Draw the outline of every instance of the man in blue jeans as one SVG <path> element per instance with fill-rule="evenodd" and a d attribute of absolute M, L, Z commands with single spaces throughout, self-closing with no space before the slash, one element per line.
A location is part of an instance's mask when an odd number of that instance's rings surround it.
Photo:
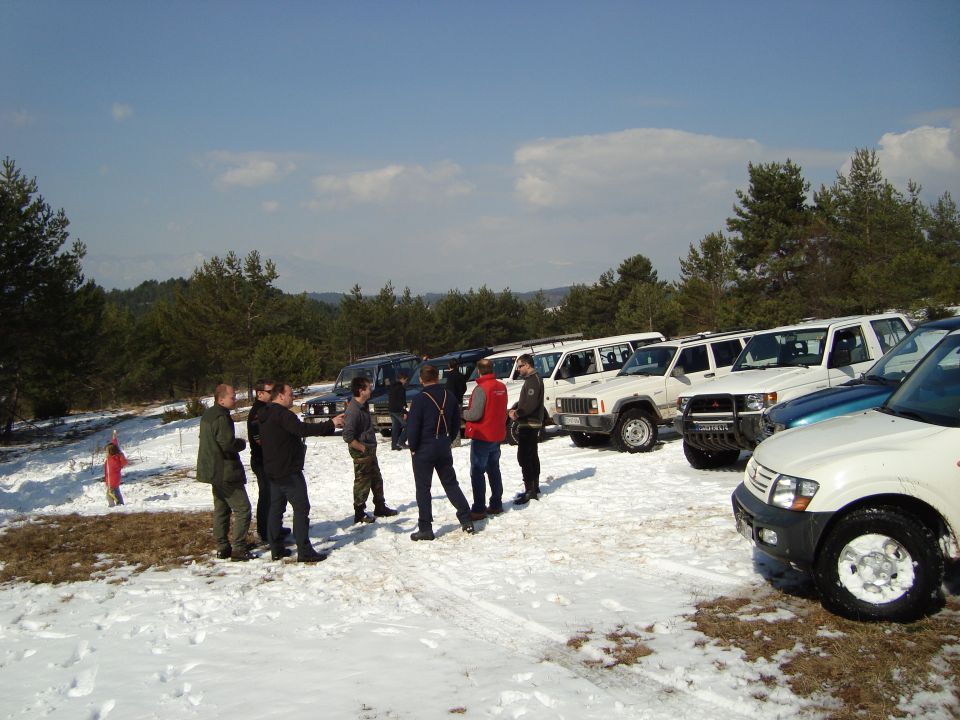
<path fill-rule="evenodd" d="M 471 508 L 471 520 L 479 520 L 502 513 L 502 479 L 499 465 L 500 455 L 500 445 L 506 434 L 507 406 L 507 388 L 496 378 L 491 361 L 482 358 L 477 364 L 478 377 L 476 387 L 470 398 L 468 407 L 463 411 L 463 417 L 466 422 L 465 436 L 471 440 L 471 480 L 473 495 L 473 504 Z M 490 481 L 490 502 L 488 507 L 485 501 L 485 474 Z"/>

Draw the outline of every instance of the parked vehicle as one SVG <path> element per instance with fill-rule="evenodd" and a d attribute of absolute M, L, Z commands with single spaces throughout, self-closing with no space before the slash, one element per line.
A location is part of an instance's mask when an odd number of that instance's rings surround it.
<path fill-rule="evenodd" d="M 476 348 L 472 349 L 457 351 L 434 357 L 419 363 L 409 374 L 409 379 L 406 386 L 406 395 L 408 403 L 423 390 L 419 375 L 422 365 L 428 363 L 436 367 L 439 372 L 439 381 L 444 384 L 449 368 L 449 360 L 457 360 L 460 371 L 466 378 L 472 373 L 478 360 L 492 353 L 492 348 Z M 391 419 L 389 413 L 388 392 L 372 394 L 369 404 L 370 411 L 373 415 L 373 422 L 382 435 L 389 436 L 391 427 Z"/>
<path fill-rule="evenodd" d="M 683 437 L 683 447 L 686 458 L 695 468 L 714 468 L 735 463 L 741 450 L 752 450 L 762 438 L 761 412 L 777 403 L 847 382 L 868 368 L 912 329 L 903 315 L 892 313 L 807 321 L 798 324 L 756 333 L 736 361 L 729 375 L 705 383 L 692 392 L 681 394 L 677 400 L 678 414 L 675 427 Z"/>
<path fill-rule="evenodd" d="M 579 387 L 585 387 L 613 377 L 618 373 L 636 349 L 665 339 L 660 332 L 644 332 L 605 337 L 569 344 L 548 350 L 536 352 L 533 356 L 534 366 L 544 385 L 544 420 L 552 422 L 552 411 L 558 395 L 567 394 Z M 522 383 L 507 384 L 509 407 L 518 401 Z M 511 442 L 516 442 L 512 432 L 508 436 Z"/>
<path fill-rule="evenodd" d="M 320 422 L 342 412 L 351 396 L 351 383 L 354 377 L 367 377 L 373 384 L 373 398 L 385 395 L 401 370 L 411 373 L 419 362 L 419 358 L 409 353 L 398 352 L 376 355 L 363 358 L 342 368 L 330 392 L 324 395 L 312 398 L 301 405 L 302 418 L 306 422 Z"/>
<path fill-rule="evenodd" d="M 709 379 L 726 375 L 753 332 L 740 331 L 714 334 L 706 333 L 645 345 L 636 350 L 613 378 L 556 397 L 554 409 L 553 422 L 569 433 L 574 444 L 581 447 L 613 440 L 615 447 L 624 452 L 647 452 L 657 443 L 658 427 L 672 422 L 676 414 L 676 397 L 682 392 L 688 391 Z"/>
<path fill-rule="evenodd" d="M 926 323 L 916 328 L 872 367 L 860 376 L 839 386 L 817 391 L 794 399 L 782 402 L 763 412 L 761 440 L 783 430 L 815 423 L 833 417 L 878 407 L 889 397 L 918 362 L 951 330 L 960 329 L 960 317 L 953 317 Z"/>
<path fill-rule="evenodd" d="M 758 446 L 732 499 L 736 527 L 759 551 L 802 570 L 810 571 L 824 606 L 839 614 L 858 619 L 908 621 L 927 613 L 941 598 L 945 556 L 959 558 L 960 514 L 958 451 L 960 444 L 960 330 L 953 330 L 936 345 L 879 408 L 781 432 Z"/>

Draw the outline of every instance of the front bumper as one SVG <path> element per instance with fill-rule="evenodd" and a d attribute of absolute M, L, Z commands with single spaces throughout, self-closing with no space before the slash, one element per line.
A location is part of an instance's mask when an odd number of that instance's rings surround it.
<path fill-rule="evenodd" d="M 552 419 L 555 424 L 567 432 L 579 432 L 611 435 L 615 422 L 614 417 L 610 415 L 555 413 Z"/>
<path fill-rule="evenodd" d="M 746 413 L 734 410 L 732 414 L 713 414 L 709 415 L 691 414 L 688 410 L 676 417 L 674 423 L 675 428 L 688 444 L 708 452 L 737 449 L 742 450 L 752 450 L 765 438 L 761 414 L 757 412 Z"/>
<path fill-rule="evenodd" d="M 758 499 L 741 483 L 732 495 L 733 514 L 738 531 L 753 542 L 758 550 L 784 563 L 806 570 L 814 563 L 820 539 L 834 512 L 813 512 L 789 510 L 772 506 Z M 772 541 L 770 531 L 776 534 L 776 542 Z"/>

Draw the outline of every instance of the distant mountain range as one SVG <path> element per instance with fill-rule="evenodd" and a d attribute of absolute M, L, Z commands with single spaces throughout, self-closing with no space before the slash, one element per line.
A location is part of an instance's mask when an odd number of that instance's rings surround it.
<path fill-rule="evenodd" d="M 569 286 L 542 290 L 548 307 L 558 306 L 569 293 Z M 308 298 L 335 306 L 339 305 L 346 293 L 321 292 L 306 292 Z M 424 293 L 420 295 L 429 306 L 445 297 L 447 293 Z M 529 291 L 527 292 L 513 292 L 514 296 L 522 302 L 526 302 L 535 296 L 538 291 Z"/>

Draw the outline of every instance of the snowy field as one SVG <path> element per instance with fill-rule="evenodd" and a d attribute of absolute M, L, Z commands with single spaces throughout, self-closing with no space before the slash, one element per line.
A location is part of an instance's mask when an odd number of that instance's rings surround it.
<path fill-rule="evenodd" d="M 244 564 L 213 560 L 170 571 L 148 571 L 121 582 L 84 582 L 58 586 L 10 584 L 0 587 L 0 718 L 452 718 L 626 718 L 676 720 L 799 717 L 805 704 L 785 687 L 759 686 L 757 670 L 732 651 L 711 647 L 683 618 L 701 598 L 752 593 L 781 568 L 766 564 L 735 531 L 728 498 L 740 479 L 744 460 L 728 471 L 696 471 L 685 462 L 677 436 L 664 431 L 660 448 L 649 454 L 627 455 L 608 448 L 578 449 L 563 435 L 553 435 L 540 446 L 543 499 L 480 523 L 474 536 L 463 534 L 436 481 L 434 504 L 436 542 L 411 543 L 417 515 L 409 453 L 392 451 L 382 438 L 379 455 L 388 501 L 401 515 L 361 526 L 352 525 L 352 465 L 341 437 L 309 438 L 306 464 L 314 545 L 331 556 L 316 566 L 260 558 Z M 100 456 L 93 449 L 109 440 L 109 428 L 67 445 L 22 453 L 0 464 L 0 521 L 7 523 L 21 513 L 106 513 Z M 184 476 L 196 463 L 198 418 L 161 425 L 158 414 L 120 420 L 116 427 L 131 464 L 124 473 L 125 507 L 108 512 L 211 509 L 209 487 Z M 593 641 L 575 650 L 566 641 L 584 630 L 602 636 L 619 627 L 635 630 L 654 652 L 634 666 L 601 667 L 602 651 Z M 504 445 L 505 500 L 522 487 L 513 449 Z M 460 484 L 469 495 L 469 442 L 453 451 Z M 255 504 L 257 485 L 248 470 L 250 500 Z"/>

